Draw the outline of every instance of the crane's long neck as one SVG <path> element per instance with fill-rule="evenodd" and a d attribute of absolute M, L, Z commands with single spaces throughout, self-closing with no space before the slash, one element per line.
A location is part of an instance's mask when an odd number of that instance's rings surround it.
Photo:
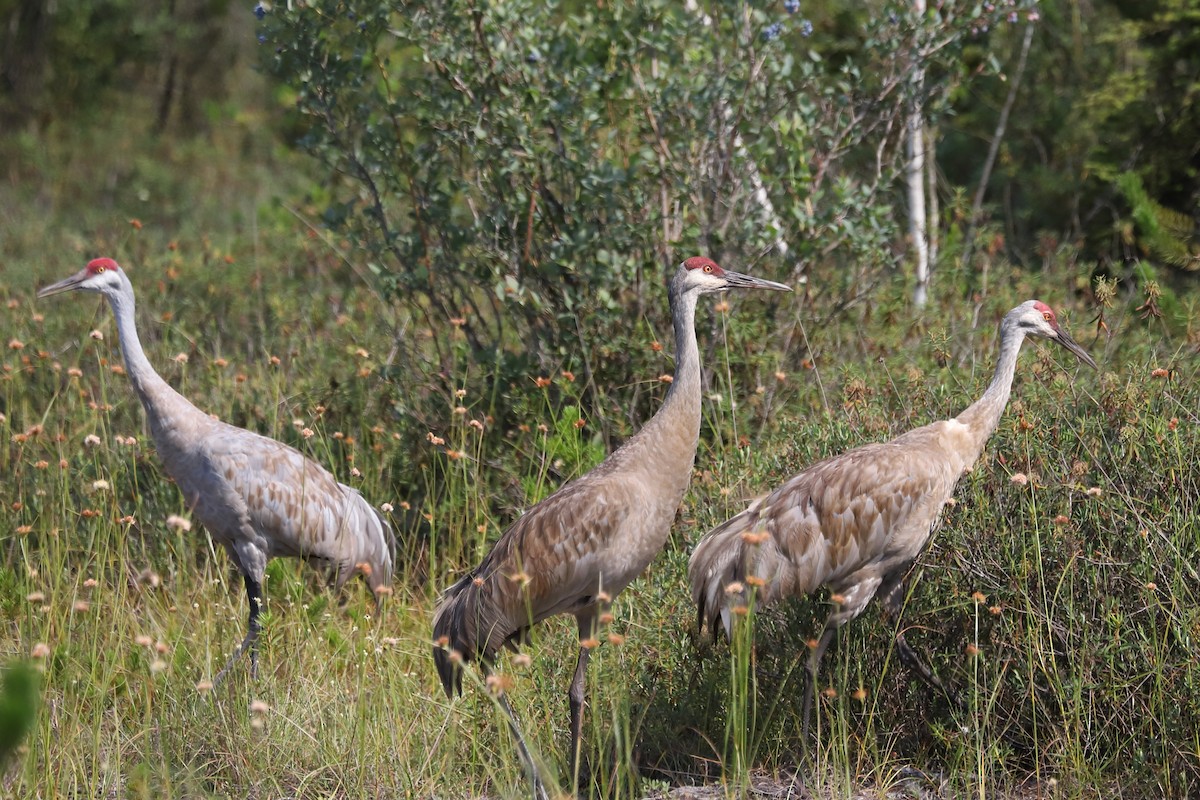
<path fill-rule="evenodd" d="M 642 443 L 635 457 L 640 469 L 645 469 L 664 482 L 670 477 L 680 493 L 685 489 L 694 462 L 700 427 L 701 381 L 699 357 L 695 329 L 695 315 L 698 296 L 696 292 L 681 291 L 673 283 L 670 294 L 675 343 L 675 370 L 670 388 L 660 409 L 630 441 L 631 446 L 637 439 Z"/>
<path fill-rule="evenodd" d="M 676 293 L 673 289 L 671 299 L 675 346 L 675 370 L 672 383 L 664 402 L 663 411 L 678 405 L 694 409 L 698 426 L 701 386 L 700 366 L 695 326 L 695 317 L 698 295 L 693 292 Z"/>
<path fill-rule="evenodd" d="M 173 411 L 178 412 L 185 408 L 201 413 L 179 394 L 156 372 L 144 352 L 135 325 L 135 302 L 132 290 L 121 293 L 108 294 L 108 299 L 117 323 L 118 336 L 128 376 L 147 413 L 152 431 L 155 435 L 161 430 L 163 420 Z"/>
<path fill-rule="evenodd" d="M 1026 334 L 1019 327 L 1006 321 L 1001 328 L 1000 352 L 992 379 L 984 394 L 957 417 L 957 421 L 968 427 L 975 442 L 974 454 L 969 463 L 982 451 L 984 445 L 997 426 L 1010 396 L 1018 355 Z"/>

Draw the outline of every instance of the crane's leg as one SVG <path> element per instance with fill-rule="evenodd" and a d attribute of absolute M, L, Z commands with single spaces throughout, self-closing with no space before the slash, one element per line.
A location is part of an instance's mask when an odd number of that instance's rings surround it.
<path fill-rule="evenodd" d="M 251 663 L 251 678 L 255 679 L 257 675 L 257 640 L 261 627 L 259 616 L 261 609 L 262 595 L 261 582 L 248 574 L 244 574 L 244 579 L 249 605 L 249 614 L 248 631 L 244 639 L 218 674 L 214 680 L 214 686 L 218 685 L 242 654 L 249 650 Z"/>
<path fill-rule="evenodd" d="M 827 622 L 822 634 L 816 646 L 811 652 L 806 670 L 805 685 L 803 696 L 802 719 L 802 735 L 804 747 L 807 748 L 812 705 L 817 683 L 817 678 L 820 662 L 828 646 L 837 633 L 839 628 L 832 617 Z"/>
<path fill-rule="evenodd" d="M 960 698 L 942 682 L 927 664 L 907 642 L 902 617 L 904 599 L 907 593 L 907 580 L 902 576 L 889 581 L 883 588 L 882 597 L 883 608 L 888 617 L 895 622 L 897 631 L 895 639 L 897 651 L 903 663 L 917 674 L 928 687 L 940 693 L 954 706 L 962 708 L 963 704 Z"/>
<path fill-rule="evenodd" d="M 539 772 L 521 733 L 516 717 L 508 701 L 505 693 L 501 692 L 496 697 L 507 718 L 510 729 L 516 740 L 519 754 L 527 769 L 531 783 L 534 800 L 550 800 Z M 485 681 L 490 671 L 485 662 L 483 669 Z"/>
<path fill-rule="evenodd" d="M 581 750 L 582 726 L 583 709 L 585 704 L 586 692 L 586 672 L 590 652 L 589 648 L 581 646 L 573 679 L 569 691 L 571 744 L 570 755 L 570 771 L 574 779 L 578 778 L 578 768 Z"/>
<path fill-rule="evenodd" d="M 573 782 L 577 783 L 579 779 L 579 767 L 581 752 L 583 709 L 586 701 L 586 675 L 591 649 L 590 645 L 594 646 L 594 638 L 596 634 L 596 617 L 594 613 L 577 616 L 579 635 L 581 643 L 575 671 L 568 693 L 570 712 L 570 728 L 571 738 L 569 767 Z"/>

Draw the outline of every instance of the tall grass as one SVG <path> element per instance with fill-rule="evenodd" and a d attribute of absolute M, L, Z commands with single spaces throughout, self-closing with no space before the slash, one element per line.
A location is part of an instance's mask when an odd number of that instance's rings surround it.
<path fill-rule="evenodd" d="M 2 778 L 11 796 L 522 796 L 528 787 L 505 721 L 486 686 L 470 682 L 463 699 L 446 700 L 430 666 L 429 619 L 439 589 L 475 562 L 516 514 L 604 456 L 597 417 L 607 415 L 619 433 L 636 421 L 618 417 L 632 392 L 664 394 L 656 375 L 630 375 L 631 386 L 593 386 L 569 363 L 520 385 L 488 385 L 495 365 L 470 363 L 461 347 L 427 388 L 435 414 L 402 406 L 387 356 L 404 325 L 333 246 L 270 197 L 286 190 L 269 176 L 290 165 L 252 148 L 248 165 L 228 142 L 179 154 L 142 154 L 114 133 L 93 155 L 96 167 L 145 181 L 158 206 L 125 189 L 92 204 L 87 157 L 25 151 L 46 183 L 39 197 L 25 180 L 3 185 L 0 297 L 0 466 L 4 523 L 0 530 L 0 659 L 32 659 L 44 672 L 44 698 L 32 736 Z M 1195 339 L 1139 317 L 1133 292 L 1107 313 L 1114 337 L 1088 342 L 1103 370 L 1091 375 L 1037 345 L 1026 348 L 1012 405 L 918 568 L 905 612 L 910 639 L 970 702 L 962 713 L 927 693 L 893 657 L 893 627 L 872 609 L 844 629 L 823 663 L 810 744 L 799 736 L 806 641 L 821 633 L 825 598 L 777 605 L 736 628 L 733 644 L 698 638 L 685 577 L 690 546 L 711 527 L 813 460 L 956 413 L 980 392 L 990 375 L 998 315 L 1029 295 L 1066 306 L 1077 338 L 1087 341 L 1087 306 L 1056 289 L 1072 279 L 1057 267 L 1038 275 L 1011 269 L 975 324 L 951 285 L 924 320 L 903 310 L 901 285 L 822 327 L 805 328 L 810 350 L 739 386 L 734 333 L 759 330 L 751 309 L 715 312 L 704 435 L 694 480 L 666 550 L 617 602 L 590 667 L 582 794 L 632 798 L 669 785 L 721 781 L 733 797 L 764 781 L 798 782 L 817 795 L 848 796 L 861 787 L 936 786 L 947 796 L 998 796 L 1032 781 L 1045 796 L 1190 796 L 1200 790 L 1200 666 L 1196 663 L 1200 408 Z M 216 692 L 206 686 L 244 632 L 246 605 L 235 569 L 198 527 L 186 531 L 187 505 L 164 474 L 121 366 L 111 315 L 94 296 L 33 300 L 34 290 L 102 252 L 123 261 L 138 292 L 140 329 L 152 363 L 201 408 L 294 445 L 391 512 L 402 542 L 394 593 L 379 618 L 363 585 L 332 597 L 320 572 L 288 559 L 270 564 L 259 680 L 239 670 Z M 567 695 L 577 644 L 572 620 L 544 624 L 521 659 L 505 656 L 497 667 L 527 739 L 565 788 Z M 500 401 L 516 410 L 511 430 L 491 434 Z M 452 342 L 461 335 L 448 319 L 424 334 Z M 775 413 L 764 426 L 755 415 L 768 398 Z"/>

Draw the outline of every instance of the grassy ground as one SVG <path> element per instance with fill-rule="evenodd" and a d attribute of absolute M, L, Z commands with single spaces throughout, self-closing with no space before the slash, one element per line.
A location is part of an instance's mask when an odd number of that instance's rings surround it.
<path fill-rule="evenodd" d="M 441 417 L 416 419 L 402 407 L 405 377 L 388 371 L 389 351 L 402 323 L 334 243 L 290 210 L 289 160 L 253 136 L 253 120 L 226 120 L 212 145 L 156 145 L 116 132 L 8 143 L 13 169 L 0 187 L 0 341 L 2 520 L 0 527 L 0 660 L 31 659 L 43 670 L 43 703 L 25 749 L 3 769 L 5 794 L 20 797 L 277 797 L 520 796 L 525 789 L 511 739 L 493 702 L 473 683 L 462 700 L 447 701 L 437 683 L 428 649 L 430 616 L 439 589 L 476 559 L 516 512 L 604 454 L 595 433 L 572 425 L 581 396 L 619 408 L 635 385 L 661 398 L 657 373 L 590 393 L 580 380 L 499 388 L 525 420 L 500 438 L 477 436 L 491 400 L 447 393 Z M 1194 295 L 1181 291 L 1177 323 L 1141 319 L 1133 292 L 1105 312 L 1112 336 L 1093 339 L 1076 269 L 1065 263 L 1035 275 L 997 264 L 977 325 L 946 271 L 942 298 L 922 319 L 910 314 L 900 284 L 807 334 L 812 349 L 754 385 L 715 384 L 693 483 L 665 551 L 615 605 L 614 639 L 593 660 L 585 742 L 596 796 L 659 796 L 674 786 L 725 781 L 718 795 L 797 784 L 817 796 L 859 797 L 864 789 L 913 796 L 1185 797 L 1200 792 L 1200 668 L 1193 654 L 1200 634 L 1197 324 Z M 1013 403 L 918 569 L 908 608 L 909 637 L 970 700 L 970 712 L 950 711 L 892 658 L 890 627 L 870 608 L 825 659 L 814 766 L 800 766 L 800 663 L 825 614 L 824 599 L 778 606 L 755 619 L 755 638 L 730 645 L 698 639 L 684 575 L 692 543 L 754 496 L 816 459 L 959 411 L 990 378 L 998 316 L 1030 295 L 1062 306 L 1074 331 L 1102 364 L 1094 374 L 1047 347 L 1026 346 Z M 35 289 L 103 253 L 123 262 L 139 294 L 138 320 L 151 362 L 201 408 L 299 447 L 378 504 L 389 503 L 403 544 L 394 595 L 378 618 L 365 588 L 355 584 L 339 604 L 315 570 L 287 560 L 270 565 L 259 680 L 241 670 L 215 692 L 205 687 L 244 632 L 246 605 L 235 571 L 199 528 L 186 529 L 187 507 L 161 469 L 121 364 L 110 312 L 91 295 L 34 300 Z M 504 657 L 512 702 L 546 767 L 560 774 L 565 763 L 566 689 L 575 658 L 574 622 L 558 619 L 539 630 L 527 661 Z M 730 396 L 748 408 L 769 391 L 777 415 L 743 447 L 746 417 L 730 413 Z M 823 316 L 800 297 L 788 300 L 802 321 Z M 487 365 L 458 363 L 453 369 L 486 375 Z M 452 322 L 425 335 L 454 338 Z M 745 303 L 724 322 L 756 313 Z M 718 325 L 712 351 L 726 356 Z"/>

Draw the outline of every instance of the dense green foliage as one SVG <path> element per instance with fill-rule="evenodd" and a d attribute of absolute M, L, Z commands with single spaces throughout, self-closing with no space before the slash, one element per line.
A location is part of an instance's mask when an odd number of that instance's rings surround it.
<path fill-rule="evenodd" d="M 1029 13 L 964 4 L 922 21 L 891 5 L 704 3 L 713 24 L 668 2 L 541 4 L 519 0 L 452 15 L 437 4 L 407 3 L 399 16 L 371 4 L 279 3 L 256 16 L 236 5 L 219 30 L 238 58 L 222 63 L 238 102 L 204 104 L 202 135 L 186 135 L 182 108 L 159 125 L 168 61 L 152 57 L 158 37 L 132 41 L 114 72 L 81 70 L 98 83 L 70 100 L 50 92 L 22 132 L 1 138 L 0 313 L 0 662 L 31 659 L 42 672 L 35 727 L 0 778 L 10 795 L 21 796 L 520 796 L 524 790 L 510 735 L 482 685 L 448 703 L 429 659 L 429 618 L 438 590 L 477 559 L 519 511 L 596 462 L 659 406 L 672 365 L 663 280 L 680 257 L 702 250 L 753 273 L 797 282 L 797 295 L 704 305 L 699 315 L 707 388 L 696 475 L 666 550 L 618 601 L 612 639 L 595 652 L 585 741 L 595 796 L 635 797 L 678 784 L 725 780 L 732 797 L 753 778 L 786 782 L 796 769 L 814 796 L 849 796 L 857 789 L 1093 797 L 1189 797 L 1200 793 L 1200 623 L 1199 316 L 1187 262 L 1192 244 L 1188 123 L 1190 8 L 1179 3 L 1042 3 L 1030 67 L 996 171 L 976 262 L 955 261 L 967 203 L 951 197 L 930 307 L 919 315 L 907 305 L 896 160 L 913 48 L 933 49 L 926 99 L 943 138 L 940 164 L 953 186 L 970 190 L 1004 82 Z M 1031 295 L 1052 302 L 1102 366 L 1093 374 L 1051 348 L 1026 345 L 1011 406 L 921 564 L 908 604 L 909 638 L 970 701 L 966 713 L 947 708 L 895 663 L 889 626 L 873 608 L 845 630 L 826 660 L 814 769 L 799 764 L 800 663 L 826 612 L 825 597 L 773 607 L 730 645 L 697 637 L 684 577 L 690 548 L 705 531 L 811 461 L 958 412 L 988 381 L 999 316 Z M 139 294 L 138 321 L 151 362 L 201 408 L 294 445 L 391 510 L 403 543 L 395 594 L 379 620 L 360 585 L 339 605 L 312 568 L 287 560 L 270 565 L 261 679 L 205 689 L 246 622 L 238 579 L 201 530 L 181 527 L 189 511 L 159 463 L 120 365 L 111 315 L 94 297 L 33 298 L 35 289 L 103 253 L 123 262 Z M 514 706 L 551 771 L 562 773 L 574 626 L 565 620 L 543 626 L 523 661 L 501 660 Z M 135 28 L 220 4 L 180 3 L 165 11 L 112 2 L 108 23 Z M 76 18 L 53 34 L 91 64 Z M 752 163 L 782 224 L 774 230 L 753 194 Z M 236 71 L 257 48 L 267 75 Z M 125 97 L 112 76 L 146 90 Z M 1137 91 L 1115 91 L 1134 69 Z"/>
<path fill-rule="evenodd" d="M 852 303 L 893 273 L 899 224 L 890 201 L 900 166 L 902 119 L 918 90 L 906 77 L 918 57 L 952 73 L 955 55 L 983 18 L 980 4 L 947 3 L 941 17 L 916 18 L 900 4 L 886 4 L 857 32 L 858 47 L 828 60 L 814 44 L 813 22 L 789 16 L 781 7 L 723 3 L 690 9 L 677 2 L 547 4 L 534 0 L 455 7 L 443 3 L 326 1 L 267 8 L 260 26 L 269 71 L 293 89 L 298 144 L 328 168 L 325 224 L 353 241 L 387 293 L 416 326 L 459 317 L 472 362 L 490 364 L 504 383 L 567 367 L 604 386 L 650 369 L 627 326 L 644 317 L 665 327 L 661 266 L 697 252 L 793 280 L 807 280 L 814 300 L 833 309 Z M 424 340 L 397 330 L 395 369 L 409 378 L 405 411 L 425 411 L 420 377 L 444 372 L 452 356 L 442 339 Z M 778 326 L 734 344 L 743 373 L 772 371 L 777 355 L 752 342 L 793 342 Z M 934 114 L 952 81 L 930 82 L 924 101 Z M 609 335 L 591 339 L 580 320 Z M 478 376 L 454 376 L 474 391 Z M 489 409 L 505 422 L 508 408 Z M 637 402 L 635 419 L 649 409 Z"/>

